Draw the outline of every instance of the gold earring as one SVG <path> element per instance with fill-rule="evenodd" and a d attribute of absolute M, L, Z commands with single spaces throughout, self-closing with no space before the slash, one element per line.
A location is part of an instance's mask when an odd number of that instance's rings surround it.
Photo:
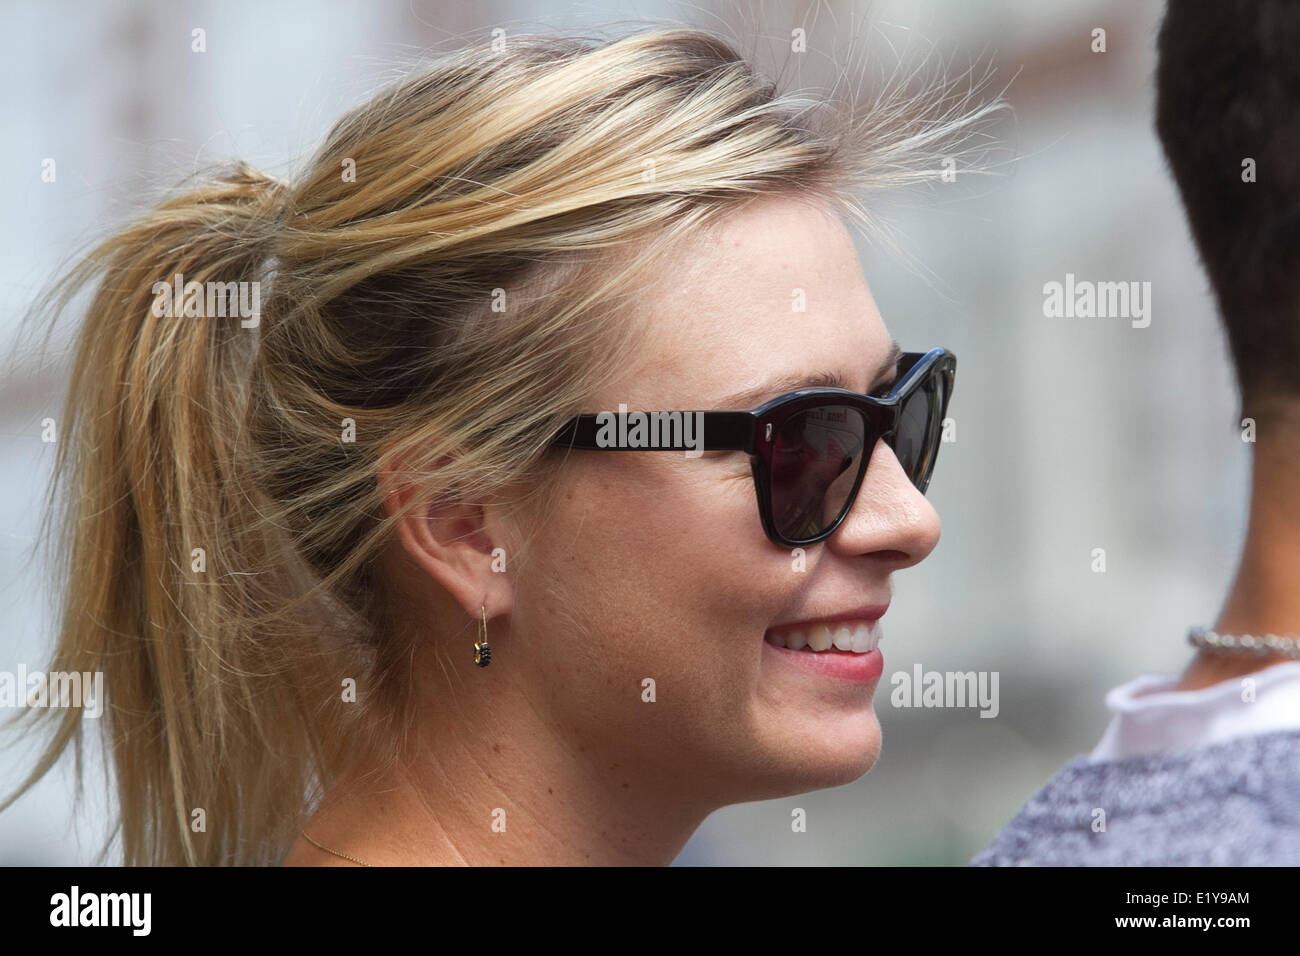
<path fill-rule="evenodd" d="M 479 639 L 474 645 L 475 652 L 474 663 L 479 666 L 484 667 L 489 665 L 491 658 L 491 650 L 487 640 L 487 627 L 485 605 L 482 609 L 482 618 L 479 627 Z"/>

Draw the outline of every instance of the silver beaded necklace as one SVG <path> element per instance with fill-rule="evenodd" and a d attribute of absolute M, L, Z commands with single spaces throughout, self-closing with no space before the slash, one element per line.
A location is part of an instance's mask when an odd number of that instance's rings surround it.
<path fill-rule="evenodd" d="M 1206 627 L 1197 626 L 1191 628 L 1188 635 L 1188 642 L 1198 648 L 1218 652 L 1252 655 L 1262 657 L 1281 655 L 1286 657 L 1300 659 L 1300 637 L 1293 635 L 1282 636 L 1270 634 L 1260 636 L 1220 634 Z"/>

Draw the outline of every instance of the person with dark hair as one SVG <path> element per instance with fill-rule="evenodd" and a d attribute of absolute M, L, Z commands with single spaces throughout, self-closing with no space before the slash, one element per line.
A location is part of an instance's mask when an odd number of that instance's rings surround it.
<path fill-rule="evenodd" d="M 1214 629 L 1192 628 L 1188 638 L 1199 650 L 1181 677 L 1144 676 L 1111 691 L 1106 704 L 1116 714 L 1096 750 L 1073 761 L 1027 802 L 1001 833 L 971 862 L 978 865 L 1300 865 L 1300 659 L 1300 451 L 1300 111 L 1300 3 L 1283 0 L 1183 4 L 1172 0 L 1160 31 L 1156 127 L 1183 201 L 1195 242 L 1215 292 L 1242 396 L 1243 440 L 1254 440 L 1251 503 L 1246 541 L 1234 583 Z"/>

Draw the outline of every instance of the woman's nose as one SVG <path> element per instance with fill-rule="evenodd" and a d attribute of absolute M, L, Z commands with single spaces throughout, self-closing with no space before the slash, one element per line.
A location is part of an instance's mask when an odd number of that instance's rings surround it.
<path fill-rule="evenodd" d="M 891 448 L 881 439 L 875 445 L 854 505 L 842 524 L 827 541 L 828 547 L 847 555 L 873 555 L 889 563 L 892 570 L 911 566 L 923 560 L 936 546 L 941 533 L 941 522 L 935 509 L 907 476 Z"/>

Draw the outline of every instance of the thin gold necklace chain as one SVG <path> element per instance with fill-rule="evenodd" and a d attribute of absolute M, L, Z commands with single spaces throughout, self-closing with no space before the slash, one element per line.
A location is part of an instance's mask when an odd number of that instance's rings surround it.
<path fill-rule="evenodd" d="M 305 830 L 300 830 L 301 834 L 313 845 L 326 852 L 364 867 L 372 867 L 373 865 L 351 856 L 325 846 L 315 840 L 307 834 Z"/>

